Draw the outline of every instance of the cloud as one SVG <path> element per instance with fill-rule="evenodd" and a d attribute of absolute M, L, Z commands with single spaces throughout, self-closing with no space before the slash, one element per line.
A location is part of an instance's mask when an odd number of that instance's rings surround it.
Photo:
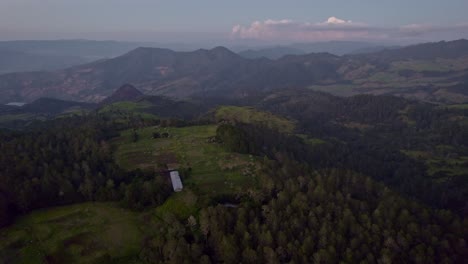
<path fill-rule="evenodd" d="M 233 38 L 248 39 L 279 40 L 310 41 L 314 41 L 335 40 L 355 38 L 366 38 L 372 30 L 370 27 L 363 23 L 357 23 L 350 20 L 346 20 L 335 17 L 329 17 L 326 21 L 317 23 L 301 22 L 297 22 L 289 19 L 275 20 L 255 21 L 248 26 L 237 25 L 233 27 L 231 34 Z"/>
<path fill-rule="evenodd" d="M 255 21 L 248 26 L 237 25 L 232 28 L 231 37 L 235 39 L 250 39 L 272 41 L 311 41 L 350 40 L 377 41 L 383 41 L 390 40 L 394 41 L 403 40 L 408 40 L 413 38 L 424 39 L 436 39 L 440 37 L 447 39 L 463 38 L 468 36 L 468 24 L 464 24 L 451 26 L 438 26 L 426 24 L 413 24 L 396 27 L 376 27 L 363 23 L 339 18 L 332 16 L 325 21 L 316 23 L 304 22 L 299 22 L 288 19 L 276 20 L 269 19 L 264 21 Z"/>
<path fill-rule="evenodd" d="M 349 24 L 347 25 L 354 23 L 350 20 L 348 20 L 348 21 L 337 18 L 333 16 L 329 18 L 324 22 L 320 24 L 325 25 L 340 25 Z"/>

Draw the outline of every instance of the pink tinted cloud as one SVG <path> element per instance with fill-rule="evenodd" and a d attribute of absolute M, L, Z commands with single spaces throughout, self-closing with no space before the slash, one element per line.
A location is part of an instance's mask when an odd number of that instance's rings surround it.
<path fill-rule="evenodd" d="M 338 18 L 332 16 L 325 21 L 316 23 L 294 21 L 289 19 L 275 20 L 256 21 L 247 26 L 237 25 L 232 28 L 231 37 L 237 39 L 252 39 L 263 40 L 286 41 L 309 41 L 314 42 L 319 41 L 342 40 L 363 40 L 368 41 L 426 39 L 430 40 L 451 39 L 464 38 L 468 37 L 468 24 L 462 24 L 446 26 L 442 26 L 427 24 L 413 24 L 396 27 L 377 27 L 362 23 Z"/>
<path fill-rule="evenodd" d="M 345 20 L 334 17 L 330 17 L 326 21 L 317 23 L 299 22 L 287 19 L 279 20 L 274 20 L 256 21 L 247 26 L 237 25 L 233 27 L 231 34 L 233 38 L 248 39 L 277 40 L 310 41 L 322 41 L 348 39 L 368 38 L 373 30 L 364 23 L 357 23 L 350 20 Z"/>

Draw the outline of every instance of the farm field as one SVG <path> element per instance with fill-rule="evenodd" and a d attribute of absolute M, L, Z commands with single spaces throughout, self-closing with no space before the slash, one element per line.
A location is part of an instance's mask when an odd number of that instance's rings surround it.
<path fill-rule="evenodd" d="M 135 130 L 139 139 L 133 143 L 133 130 L 124 131 L 118 139 L 114 140 L 113 144 L 116 148 L 115 158 L 118 164 L 129 170 L 137 169 L 162 170 L 166 164 L 175 164 L 182 173 L 183 185 L 199 194 L 211 196 L 224 195 L 234 195 L 242 192 L 255 184 L 254 174 L 256 167 L 255 157 L 226 151 L 219 143 L 212 142 L 212 138 L 216 135 L 217 125 L 205 125 L 178 128 L 172 127 L 149 127 Z M 153 138 L 153 133 L 167 133 L 169 138 Z"/>

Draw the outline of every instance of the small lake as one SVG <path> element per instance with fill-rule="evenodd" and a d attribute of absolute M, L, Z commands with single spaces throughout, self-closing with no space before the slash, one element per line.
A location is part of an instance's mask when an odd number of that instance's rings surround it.
<path fill-rule="evenodd" d="M 8 106 L 14 106 L 21 107 L 25 105 L 27 103 L 21 102 L 12 102 L 5 104 Z"/>

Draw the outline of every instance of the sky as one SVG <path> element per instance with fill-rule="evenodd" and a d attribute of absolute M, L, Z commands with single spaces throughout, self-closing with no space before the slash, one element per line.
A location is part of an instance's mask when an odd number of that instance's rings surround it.
<path fill-rule="evenodd" d="M 0 40 L 29 39 L 74 39 L 79 38 L 105 40 L 188 42 L 192 41 L 281 43 L 288 42 L 311 42 L 337 40 L 352 40 L 382 42 L 407 42 L 425 40 L 434 40 L 468 38 L 468 0 L 234 0 L 230 1 L 226 0 L 0 0 Z"/>

